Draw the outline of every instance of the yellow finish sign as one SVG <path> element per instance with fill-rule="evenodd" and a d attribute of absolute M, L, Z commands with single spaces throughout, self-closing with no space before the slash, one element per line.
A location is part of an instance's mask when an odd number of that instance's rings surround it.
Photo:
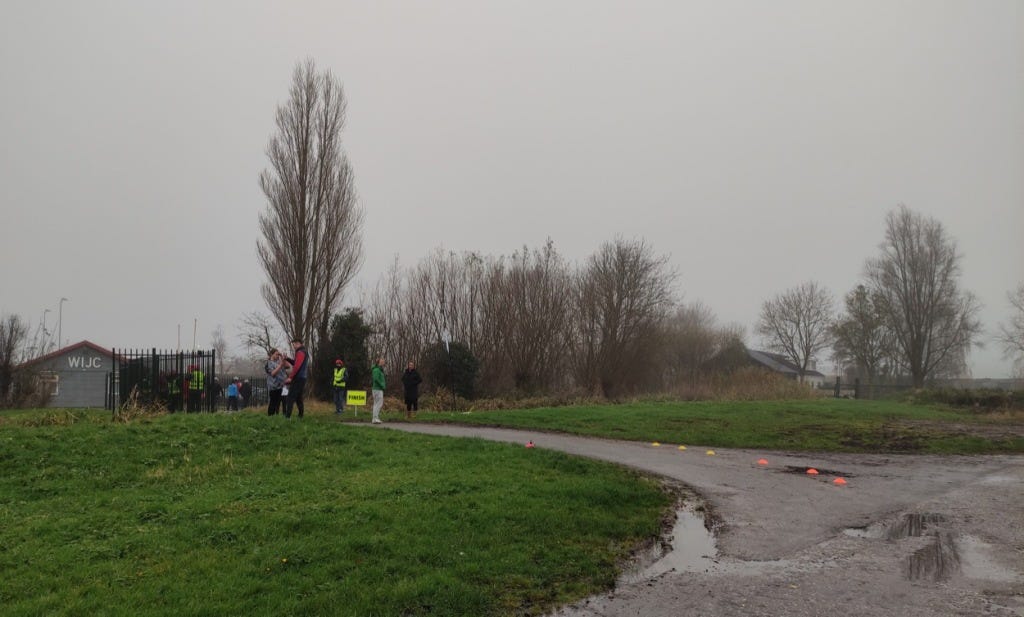
<path fill-rule="evenodd" d="M 362 406 L 366 405 L 366 401 L 367 395 L 366 391 L 352 390 L 347 391 L 346 405 Z"/>

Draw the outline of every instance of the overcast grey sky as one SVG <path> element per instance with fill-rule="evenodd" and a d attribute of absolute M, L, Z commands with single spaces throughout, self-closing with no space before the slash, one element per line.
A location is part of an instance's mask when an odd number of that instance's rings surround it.
<path fill-rule="evenodd" d="M 264 278 L 255 258 L 258 213 L 266 206 L 257 184 L 277 104 L 284 102 L 295 63 L 309 56 L 343 80 L 349 104 L 345 140 L 365 215 L 366 260 L 357 284 L 370 287 L 396 256 L 410 266 L 435 247 L 500 254 L 550 238 L 569 260 L 581 260 L 615 234 L 645 238 L 679 270 L 679 293 L 709 305 L 721 320 L 751 327 L 765 298 L 812 278 L 840 297 L 855 285 L 882 239 L 884 214 L 900 203 L 942 221 L 964 254 L 962 285 L 979 296 L 988 333 L 1009 316 L 1005 293 L 1024 278 L 1024 3 L 1018 0 L 938 1 L 481 2 L 124 2 L 5 2 L 0 23 L 0 310 L 38 322 L 47 307 L 50 328 L 64 296 L 63 338 L 114 347 L 175 346 L 179 323 L 189 346 L 196 317 L 201 345 L 221 323 L 233 340 L 240 315 L 264 307 L 258 288 Z M 994 343 L 971 355 L 974 376 L 1006 376 L 1010 367 Z M 354 286 L 345 304 L 360 299 Z"/>

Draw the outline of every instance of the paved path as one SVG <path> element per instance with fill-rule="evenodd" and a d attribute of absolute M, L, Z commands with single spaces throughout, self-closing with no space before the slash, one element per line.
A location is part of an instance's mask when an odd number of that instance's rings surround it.
<path fill-rule="evenodd" d="M 941 456 L 790 453 L 716 448 L 713 457 L 706 454 L 707 447 L 689 444 L 684 452 L 671 443 L 663 446 L 520 430 L 442 425 L 393 423 L 385 428 L 428 434 L 478 438 L 523 444 L 531 440 L 539 447 L 614 462 L 679 481 L 694 488 L 705 499 L 719 524 L 716 530 L 720 566 L 701 573 L 672 571 L 651 580 L 620 584 L 613 594 L 592 598 L 557 613 L 564 616 L 791 615 L 1024 615 L 1024 456 Z M 926 513 L 931 521 L 921 537 L 887 539 L 888 529 L 914 513 Z M 929 570 L 932 552 L 941 561 L 936 532 L 950 538 L 951 554 L 945 556 L 949 571 L 937 574 Z M 833 484 L 836 471 L 849 482 L 844 488 Z M 809 466 L 823 471 L 815 478 L 802 473 Z M 850 535 L 850 528 L 867 528 L 864 533 Z M 767 467 L 756 464 L 761 457 L 768 460 Z"/>

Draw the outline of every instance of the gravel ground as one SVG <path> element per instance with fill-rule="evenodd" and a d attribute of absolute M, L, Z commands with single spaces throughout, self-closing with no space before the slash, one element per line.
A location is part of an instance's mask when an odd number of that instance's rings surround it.
<path fill-rule="evenodd" d="M 674 444 L 647 444 L 506 429 L 394 423 L 386 428 L 431 434 L 471 437 L 525 444 L 618 463 L 678 481 L 695 490 L 704 501 L 718 552 L 695 565 L 674 568 L 650 578 L 625 575 L 613 592 L 588 599 L 553 613 L 556 617 L 671 616 L 867 616 L 1024 615 L 1024 456 L 940 456 L 804 453 L 716 449 L 708 456 L 707 448 L 689 444 L 684 452 Z M 637 564 L 640 572 L 659 571 L 648 564 Z M 848 481 L 844 487 L 831 482 L 838 475 Z M 810 466 L 822 472 L 814 477 L 803 472 Z"/>

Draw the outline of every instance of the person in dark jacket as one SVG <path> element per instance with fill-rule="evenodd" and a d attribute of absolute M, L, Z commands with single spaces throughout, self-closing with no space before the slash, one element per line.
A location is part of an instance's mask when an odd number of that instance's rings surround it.
<path fill-rule="evenodd" d="M 291 341 L 291 345 L 295 354 L 290 373 L 285 381 L 288 391 L 287 398 L 284 405 L 284 415 L 286 419 L 291 419 L 293 406 L 298 408 L 298 417 L 302 419 L 304 412 L 304 403 L 303 394 L 308 375 L 309 357 L 301 339 L 296 338 Z"/>
<path fill-rule="evenodd" d="M 249 380 L 247 378 L 239 387 L 239 394 L 241 398 L 243 408 L 245 408 L 253 406 L 253 388 Z"/>
<path fill-rule="evenodd" d="M 404 388 L 404 396 L 407 409 L 406 418 L 410 420 L 413 416 L 413 412 L 418 411 L 418 388 L 420 383 L 422 383 L 422 379 L 415 367 L 414 363 L 410 361 L 407 368 L 404 372 L 402 377 L 402 381 Z"/>

